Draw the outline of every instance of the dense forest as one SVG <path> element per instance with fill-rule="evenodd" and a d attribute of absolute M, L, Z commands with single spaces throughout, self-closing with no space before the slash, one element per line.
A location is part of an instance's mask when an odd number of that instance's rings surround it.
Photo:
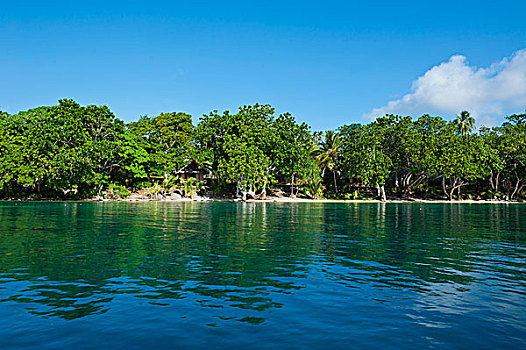
<path fill-rule="evenodd" d="M 475 131 L 473 118 L 465 110 L 451 122 L 437 116 L 424 115 L 415 120 L 409 116 L 387 115 L 365 125 L 356 124 L 344 125 L 333 131 L 313 132 L 307 124 L 298 122 L 288 113 L 277 116 L 270 105 L 241 106 L 236 113 L 214 111 L 200 118 L 198 125 L 193 125 L 191 116 L 184 113 L 162 113 L 157 117 L 143 116 L 137 121 L 126 124 L 120 120 L 105 106 L 81 106 L 73 100 L 66 99 L 51 107 L 39 107 L 13 115 L 0 111 L 0 198 L 20 198 L 27 199 L 50 198 L 74 199 L 99 197 L 122 198 L 139 189 L 156 198 L 175 190 L 187 196 L 197 192 L 214 196 L 233 196 L 262 199 L 273 193 L 312 198 L 355 199 L 375 198 L 478 199 L 520 200 L 525 198 L 526 176 L 526 113 L 509 115 L 501 126 Z M 176 172 L 191 161 L 210 172 L 206 181 L 182 178 Z"/>

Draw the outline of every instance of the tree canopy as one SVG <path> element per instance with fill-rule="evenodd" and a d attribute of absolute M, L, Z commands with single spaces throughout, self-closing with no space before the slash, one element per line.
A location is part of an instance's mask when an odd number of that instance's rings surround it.
<path fill-rule="evenodd" d="M 506 117 L 506 121 L 499 127 L 474 129 L 475 119 L 465 110 L 450 122 L 439 116 L 424 115 L 414 119 L 409 116 L 387 115 L 365 125 L 355 124 L 343 125 L 335 130 L 312 132 L 307 123 L 299 123 L 289 112 L 277 116 L 273 107 L 265 104 L 241 106 L 236 113 L 214 111 L 202 117 L 194 127 L 191 115 L 180 112 L 164 112 L 155 117 L 143 116 L 137 121 L 126 124 L 115 116 L 107 106 L 81 106 L 71 99 L 63 99 L 57 105 L 38 107 L 12 115 L 0 111 L 0 198 L 90 198 L 110 189 L 135 190 L 148 187 L 151 193 L 176 185 L 178 169 L 192 161 L 211 171 L 212 179 L 203 184 L 186 183 L 185 192 L 201 188 L 230 190 L 241 198 L 265 198 L 269 191 L 282 190 L 292 197 L 301 195 L 313 198 L 404 198 L 408 197 L 457 199 L 468 198 L 504 199 L 511 200 L 524 198 L 526 185 L 526 114 L 514 114 Z"/>

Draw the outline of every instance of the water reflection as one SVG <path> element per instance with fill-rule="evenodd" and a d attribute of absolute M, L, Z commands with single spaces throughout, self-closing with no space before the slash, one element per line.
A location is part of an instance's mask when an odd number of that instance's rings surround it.
<path fill-rule="evenodd" d="M 264 325 L 272 310 L 287 306 L 287 296 L 309 292 L 305 297 L 315 300 L 321 292 L 335 302 L 353 297 L 374 304 L 385 304 L 417 310 L 406 315 L 416 322 L 439 325 L 441 321 L 431 321 L 421 314 L 421 308 L 450 313 L 474 311 L 465 305 L 474 305 L 487 297 L 498 306 L 503 300 L 515 300 L 514 310 L 524 310 L 525 280 L 525 225 L 521 217 L 526 217 L 526 207 L 521 205 L 401 204 L 358 204 L 194 203 L 15 203 L 1 202 L 0 210 L 0 303 L 19 303 L 32 315 L 70 320 L 107 313 L 122 295 L 157 308 L 192 305 L 206 311 L 219 320 L 233 320 Z"/>

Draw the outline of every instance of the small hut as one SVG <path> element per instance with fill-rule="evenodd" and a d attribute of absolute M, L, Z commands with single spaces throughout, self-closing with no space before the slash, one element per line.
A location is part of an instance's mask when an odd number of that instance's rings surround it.
<path fill-rule="evenodd" d="M 191 177 L 195 178 L 199 182 L 203 182 L 207 179 L 211 179 L 211 171 L 205 167 L 194 160 L 191 160 L 174 174 L 177 176 L 179 176 L 182 181 L 186 181 Z"/>

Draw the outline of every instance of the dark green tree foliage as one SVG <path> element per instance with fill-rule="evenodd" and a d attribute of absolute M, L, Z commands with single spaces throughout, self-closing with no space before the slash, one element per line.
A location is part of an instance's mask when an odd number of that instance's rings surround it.
<path fill-rule="evenodd" d="M 349 125 L 344 125 L 339 128 L 338 131 L 341 141 L 340 151 L 341 155 L 339 163 L 340 168 L 342 177 L 351 181 L 355 174 L 354 168 L 356 163 L 354 157 L 354 155 L 357 151 L 359 147 L 361 128 L 361 124 L 347 124 Z"/>
<path fill-rule="evenodd" d="M 486 146 L 482 141 L 480 137 L 476 136 L 458 135 L 452 132 L 445 139 L 437 153 L 435 171 L 435 175 L 441 176 L 442 182 L 442 187 L 445 194 L 450 200 L 453 199 L 454 190 L 457 190 L 460 198 L 460 188 L 467 185 L 472 181 L 489 175 L 490 169 L 484 158 L 487 151 Z M 447 127 L 446 132 L 451 129 Z"/>
<path fill-rule="evenodd" d="M 456 132 L 460 135 L 466 135 L 472 132 L 475 128 L 475 118 L 471 117 L 469 112 L 467 111 L 462 111 L 460 115 L 453 121 Z"/>
<path fill-rule="evenodd" d="M 403 117 L 395 115 L 389 115 L 376 119 L 383 133 L 383 144 L 387 154 L 392 163 L 392 170 L 391 177 L 394 182 L 393 186 L 398 194 L 403 197 L 411 195 L 413 189 L 423 183 L 428 178 L 428 164 L 425 164 L 428 144 L 423 138 L 425 131 L 418 128 L 418 122 L 415 122 L 408 116 Z"/>
<path fill-rule="evenodd" d="M 394 186 L 399 194 L 405 195 L 410 193 L 411 188 L 421 183 L 426 177 L 418 156 L 421 151 L 422 144 L 419 140 L 413 121 L 409 116 L 405 117 L 394 115 L 387 115 L 378 119 L 374 122 L 365 126 L 353 125 L 345 125 L 340 128 L 343 145 L 342 153 L 344 154 L 342 165 L 346 176 L 360 178 L 363 184 L 376 187 L 381 198 L 385 198 L 385 184 L 390 177 L 394 180 Z"/>
<path fill-rule="evenodd" d="M 147 116 L 142 116 L 138 122 L 129 123 L 128 127 L 140 140 L 140 145 L 148 152 L 147 168 L 148 176 L 162 176 L 166 182 L 170 173 L 178 170 L 184 163 L 192 157 L 192 150 L 191 141 L 193 137 L 194 129 L 190 115 L 183 113 L 162 113 L 153 119 Z"/>
<path fill-rule="evenodd" d="M 60 100 L 57 106 L 36 108 L 13 115 L 0 111 L 0 197 L 77 198 L 91 197 L 108 188 L 139 187 L 145 179 L 166 181 L 191 158 L 208 166 L 215 176 L 214 184 L 222 188 L 235 186 L 240 197 L 264 198 L 268 188 L 278 182 L 290 186 L 290 196 L 297 196 L 300 190 L 310 198 L 322 198 L 324 187 L 328 197 L 348 197 L 348 190 L 377 189 L 378 198 L 417 196 L 454 199 L 476 196 L 511 200 L 523 198 L 526 185 L 526 114 L 510 115 L 501 127 L 481 128 L 479 134 L 473 133 L 474 120 L 465 110 L 454 120 L 449 122 L 440 117 L 424 115 L 415 120 L 408 116 L 386 115 L 366 125 L 345 125 L 335 131 L 311 133 L 308 124 L 298 123 L 289 113 L 278 116 L 270 105 L 242 106 L 236 114 L 213 112 L 202 117 L 198 126 L 194 129 L 190 115 L 182 113 L 163 113 L 156 117 L 141 117 L 139 121 L 125 125 L 105 106 L 81 106 L 72 100 Z"/>
<path fill-rule="evenodd" d="M 255 105 L 241 107 L 237 114 L 230 114 L 227 110 L 221 115 L 215 111 L 202 117 L 198 128 L 196 140 L 200 151 L 205 161 L 211 164 L 218 180 L 236 184 L 238 195 L 244 199 L 248 196 L 265 198 L 267 186 L 274 182 L 278 173 L 294 181 L 298 178 L 306 179 L 312 166 L 308 158 L 311 140 L 307 124 L 298 125 L 291 116 L 287 114 L 274 118 L 275 111 L 270 105 Z"/>
<path fill-rule="evenodd" d="M 488 180 L 489 188 L 487 192 L 492 200 L 500 195 L 502 177 L 505 166 L 505 160 L 507 155 L 504 148 L 504 139 L 500 132 L 501 128 L 499 127 L 490 128 L 482 127 L 480 130 L 480 134 L 484 143 L 486 144 L 486 148 L 492 150 L 492 157 L 488 159 L 489 163 L 489 172 Z"/>
<path fill-rule="evenodd" d="M 331 130 L 324 133 L 324 139 L 319 135 L 318 145 L 314 152 L 314 154 L 321 172 L 321 176 L 327 178 L 331 175 L 335 193 L 338 193 L 337 178 L 339 175 L 339 166 L 341 150 L 341 139 L 338 133 Z"/>
<path fill-rule="evenodd" d="M 414 187 L 424 185 L 427 181 L 440 180 L 443 193 L 451 200 L 455 191 L 460 197 L 460 188 L 492 174 L 492 168 L 499 168 L 498 152 L 485 142 L 481 136 L 471 135 L 467 132 L 459 133 L 457 120 L 449 123 L 442 118 L 425 115 L 414 121 L 409 117 L 388 115 L 364 126 L 344 126 L 340 130 L 343 140 L 343 155 L 342 166 L 347 176 L 358 178 L 363 184 L 377 187 L 379 198 L 386 200 L 385 186 L 390 185 L 401 196 L 410 195 Z"/>
<path fill-rule="evenodd" d="M 505 117 L 508 121 L 499 129 L 502 139 L 502 153 L 505 158 L 505 166 L 504 171 L 505 173 L 504 186 L 508 194 L 509 199 L 514 199 L 523 190 L 526 185 L 526 113 L 524 114 L 516 114 Z"/>
<path fill-rule="evenodd" d="M 423 181 L 433 179 L 441 176 L 438 161 L 444 151 L 443 146 L 447 141 L 449 135 L 446 131 L 447 125 L 447 121 L 440 117 L 435 117 L 425 114 L 413 122 L 413 131 L 411 135 L 413 139 L 408 150 L 411 167 L 411 171 L 414 173 L 418 180 L 415 186 Z"/>
<path fill-rule="evenodd" d="M 239 193 L 245 199 L 248 194 L 254 196 L 256 191 L 261 190 L 264 194 L 267 185 L 272 179 L 272 163 L 270 156 L 274 136 L 271 132 L 270 126 L 273 118 L 274 111 L 270 106 L 262 105 L 240 107 L 238 114 L 231 115 L 227 110 L 221 116 L 216 111 L 202 117 L 198 129 L 198 143 L 207 162 L 211 163 L 218 180 L 230 183 L 235 183 Z"/>
<path fill-rule="evenodd" d="M 50 107 L 40 107 L 11 116 L 6 116 L 2 119 L 0 137 L 0 146 L 4 151 L 0 156 L 1 171 L 0 178 L 0 187 L 4 194 L 17 196 L 35 193 L 40 196 L 65 196 L 69 194 L 76 194 L 81 197 L 90 196 L 98 192 L 109 182 L 141 175 L 141 155 L 145 154 L 137 145 L 135 139 L 127 133 L 122 122 L 113 115 L 106 106 L 94 106 L 82 107 L 72 100 L 60 100 L 58 105 Z"/>
<path fill-rule="evenodd" d="M 514 199 L 522 190 L 526 185 L 526 164 L 525 160 L 526 150 L 526 114 L 515 114 L 506 117 L 507 121 L 501 127 L 485 128 L 481 128 L 480 134 L 483 141 L 491 151 L 489 157 L 490 174 L 488 177 L 489 187 L 489 193 L 491 198 L 497 198 Z"/>
<path fill-rule="evenodd" d="M 314 144 L 312 136 L 310 132 L 310 127 L 305 123 L 298 124 L 291 114 L 287 113 L 279 116 L 273 123 L 273 128 L 275 135 L 275 143 L 272 149 L 272 157 L 278 173 L 284 176 L 286 180 L 290 182 L 291 186 L 291 196 L 297 196 L 298 186 L 295 193 L 295 185 L 300 184 L 306 184 L 317 180 L 318 176 L 316 161 L 311 156 L 311 150 Z"/>
<path fill-rule="evenodd" d="M 356 158 L 354 170 L 354 176 L 360 178 L 364 184 L 377 187 L 378 195 L 382 200 L 386 200 L 385 186 L 388 178 L 393 167 L 393 162 L 389 154 L 387 146 L 387 131 L 382 123 L 378 122 L 375 122 L 361 127 L 358 136 L 357 144 L 358 148 L 354 154 Z"/>

